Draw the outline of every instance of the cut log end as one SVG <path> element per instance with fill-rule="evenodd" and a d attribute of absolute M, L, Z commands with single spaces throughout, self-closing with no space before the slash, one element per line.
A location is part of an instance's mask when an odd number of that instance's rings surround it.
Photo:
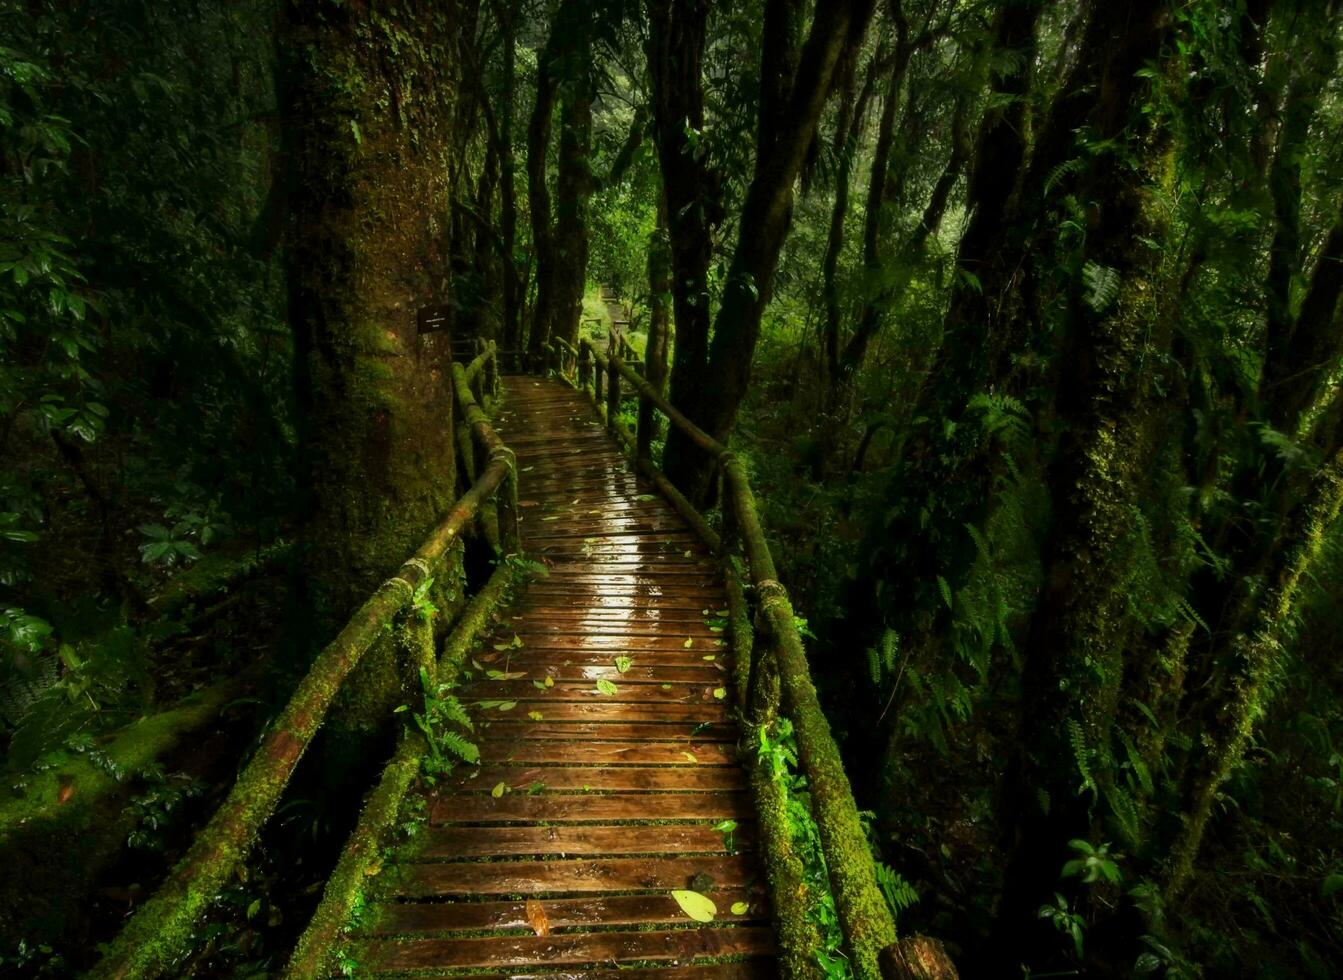
<path fill-rule="evenodd" d="M 958 980 L 957 970 L 940 940 L 920 935 L 915 935 L 902 939 L 883 950 L 880 956 L 880 967 L 883 980 Z"/>

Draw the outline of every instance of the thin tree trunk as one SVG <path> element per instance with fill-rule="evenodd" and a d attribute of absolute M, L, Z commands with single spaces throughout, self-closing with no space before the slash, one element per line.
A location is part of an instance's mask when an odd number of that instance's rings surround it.
<path fill-rule="evenodd" d="M 673 400 L 698 424 L 721 441 L 727 440 L 749 385 L 754 352 L 779 255 L 790 222 L 794 184 L 814 134 L 840 55 L 846 45 L 860 45 L 873 9 L 869 0 L 845 0 L 818 6 L 805 44 L 800 52 L 785 105 L 762 101 L 755 171 L 743 208 L 738 239 L 724 287 L 722 302 L 715 320 L 709 361 L 697 404 L 678 398 L 673 374 Z M 701 503 L 709 497 L 713 461 L 674 431 L 668 438 L 669 474 L 693 500 Z M 786 4 L 781 4 L 774 17 L 787 17 Z M 765 85 L 766 92 L 777 89 L 772 83 Z"/>
<path fill-rule="evenodd" d="M 556 193 L 554 302 L 550 332 L 573 344 L 577 343 L 586 276 L 589 242 L 587 203 L 593 184 L 590 166 L 592 122 L 593 78 L 586 70 L 582 75 L 567 82 L 561 108 L 561 126 Z M 590 59 L 589 45 L 581 45 L 576 60 L 585 66 Z"/>
<path fill-rule="evenodd" d="M 702 404 L 711 317 L 708 271 L 713 252 L 712 231 L 722 218 L 720 175 L 710 171 L 707 160 L 692 141 L 704 128 L 703 64 L 709 3 L 705 0 L 648 0 L 649 38 L 647 49 L 656 139 L 666 213 L 673 274 L 672 302 L 674 311 L 675 355 L 670 378 L 671 399 L 679 406 Z M 693 448 L 669 439 L 664 456 L 664 466 L 669 475 L 683 472 L 693 463 Z"/>
<path fill-rule="evenodd" d="M 861 90 L 855 100 L 851 85 L 844 91 L 836 124 L 835 155 L 838 161 L 836 172 L 834 198 L 823 265 L 823 290 L 825 306 L 825 321 L 822 347 L 826 391 L 833 390 L 838 373 L 842 315 L 837 277 L 839 260 L 844 245 L 846 220 L 849 207 L 849 188 L 863 120 L 878 74 L 879 62 L 875 57 L 868 67 Z"/>
<path fill-rule="evenodd" d="M 502 288 L 502 347 L 517 350 L 521 345 L 521 309 L 522 301 L 521 276 L 517 266 L 516 248 L 517 230 L 516 163 L 512 142 L 516 75 L 516 24 L 509 4 L 495 0 L 492 7 L 503 38 L 503 59 L 504 91 L 499 113 L 500 197 L 500 232 L 503 269 Z"/>

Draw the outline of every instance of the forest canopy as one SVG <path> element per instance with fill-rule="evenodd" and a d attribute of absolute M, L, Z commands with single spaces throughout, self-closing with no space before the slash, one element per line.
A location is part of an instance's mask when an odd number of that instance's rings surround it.
<path fill-rule="evenodd" d="M 717 538 L 741 531 L 729 465 L 744 473 L 854 800 L 886 911 L 900 936 L 933 936 L 963 976 L 1335 977 L 1343 966 L 1343 327 L 1343 20 L 1337 0 L 400 0 L 0 0 L 0 890 L 0 977 L 83 972 L 170 875 L 325 664 L 323 651 L 395 581 L 409 590 L 368 654 L 329 694 L 331 714 L 255 829 L 233 842 L 239 867 L 208 893 L 168 976 L 279 976 L 304 930 L 405 724 L 415 716 L 438 764 L 470 765 L 455 694 L 397 663 L 405 647 L 446 651 L 495 573 L 546 574 L 509 536 L 510 514 L 532 505 L 525 448 L 474 442 L 524 381 L 583 385 L 598 355 L 608 368 L 606 423 Z M 751 728 L 740 758 L 774 770 L 809 887 L 810 977 L 872 976 L 844 917 L 828 826 L 818 832 L 792 726 Z M 402 565 L 489 471 L 503 491 L 420 571 Z M 650 394 L 617 381 L 616 361 L 630 366 L 687 424 L 654 422 Z M 769 636 L 766 593 L 750 588 L 758 636 Z M 705 611 L 714 635 L 744 629 Z"/>

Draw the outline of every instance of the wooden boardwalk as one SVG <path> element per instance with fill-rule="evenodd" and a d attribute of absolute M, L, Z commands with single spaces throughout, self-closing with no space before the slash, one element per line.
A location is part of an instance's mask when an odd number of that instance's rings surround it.
<path fill-rule="evenodd" d="M 736 763 L 737 728 L 730 715 L 729 653 L 714 622 L 727 604 L 717 565 L 677 514 L 632 472 L 580 394 L 554 381 L 510 376 L 498 429 L 518 458 L 524 548 L 549 568 L 506 613 L 491 643 L 474 656 L 496 678 L 478 677 L 459 692 L 478 719 L 482 765 L 467 768 L 429 799 L 429 824 L 374 889 L 363 939 L 356 947 L 360 972 L 507 977 L 618 976 L 627 980 L 775 977 L 765 883 L 753 851 L 754 824 L 745 771 Z M 708 894 L 718 909 L 713 923 L 693 922 L 669 893 L 686 888 Z M 731 833 L 715 829 L 726 820 L 738 824 Z"/>

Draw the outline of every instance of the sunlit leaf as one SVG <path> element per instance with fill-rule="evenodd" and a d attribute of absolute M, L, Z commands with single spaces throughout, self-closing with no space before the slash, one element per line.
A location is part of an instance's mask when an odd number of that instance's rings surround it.
<path fill-rule="evenodd" d="M 693 920 L 701 922 L 713 922 L 717 913 L 717 909 L 713 901 L 706 896 L 698 892 L 689 890 L 674 890 L 670 893 L 684 913 Z"/>

